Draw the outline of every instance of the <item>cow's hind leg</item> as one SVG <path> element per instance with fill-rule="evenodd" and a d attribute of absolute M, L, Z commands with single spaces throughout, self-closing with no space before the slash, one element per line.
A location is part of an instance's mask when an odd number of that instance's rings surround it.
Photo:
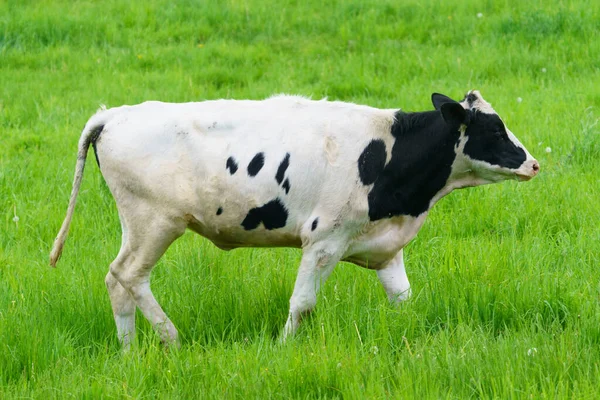
<path fill-rule="evenodd" d="M 117 330 L 118 338 L 125 350 L 128 349 L 135 336 L 135 314 L 136 306 L 135 301 L 131 295 L 118 281 L 109 270 L 105 278 L 105 282 L 109 295 Z M 127 240 L 127 229 L 122 221 L 122 243 L 121 249 L 114 263 L 119 263 L 127 252 L 125 251 Z M 120 216 L 121 221 L 124 219 Z"/>
<path fill-rule="evenodd" d="M 123 340 L 123 344 L 127 346 L 133 334 L 134 326 L 134 307 L 132 301 L 136 304 L 158 333 L 165 344 L 178 344 L 178 334 L 176 329 L 152 294 L 150 287 L 150 273 L 155 264 L 174 240 L 181 236 L 185 230 L 185 225 L 183 221 L 178 222 L 168 218 L 157 216 L 155 211 L 150 209 L 144 212 L 144 205 L 138 205 L 134 212 L 121 213 L 122 222 L 127 232 L 120 253 L 110 266 L 110 276 L 107 280 L 117 327 L 120 336 L 127 334 L 128 340 Z"/>
<path fill-rule="evenodd" d="M 125 350 L 128 349 L 135 335 L 135 313 L 136 305 L 134 299 L 109 271 L 106 276 L 105 281 L 110 298 L 117 330 L 118 338 Z"/>

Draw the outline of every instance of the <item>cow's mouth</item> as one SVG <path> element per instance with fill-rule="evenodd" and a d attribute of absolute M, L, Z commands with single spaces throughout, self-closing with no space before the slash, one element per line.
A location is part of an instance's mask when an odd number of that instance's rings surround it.
<path fill-rule="evenodd" d="M 519 174 L 517 172 L 516 176 L 519 181 L 528 181 L 532 179 L 535 175 L 531 175 Z"/>

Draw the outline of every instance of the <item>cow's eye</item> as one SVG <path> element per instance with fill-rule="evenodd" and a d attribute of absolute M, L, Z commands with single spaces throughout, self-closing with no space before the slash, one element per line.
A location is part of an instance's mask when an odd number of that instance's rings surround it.
<path fill-rule="evenodd" d="M 504 136 L 504 133 L 501 131 L 495 131 L 493 135 L 495 139 L 500 140 L 502 140 Z"/>

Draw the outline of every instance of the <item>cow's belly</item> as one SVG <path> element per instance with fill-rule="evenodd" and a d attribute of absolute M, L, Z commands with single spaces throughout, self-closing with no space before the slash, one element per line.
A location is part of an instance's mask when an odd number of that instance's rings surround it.
<path fill-rule="evenodd" d="M 380 269 L 389 261 L 416 236 L 426 218 L 427 213 L 423 213 L 419 217 L 405 216 L 399 216 L 388 219 L 381 220 L 371 224 L 365 233 L 356 238 L 350 245 L 342 260 L 354 263 L 358 265 L 372 269 Z"/>
<path fill-rule="evenodd" d="M 289 230 L 262 230 L 259 232 L 249 232 L 236 226 L 225 226 L 213 225 L 211 226 L 203 224 L 192 216 L 188 214 L 188 228 L 208 239 L 221 249 L 225 250 L 229 250 L 241 247 L 292 247 L 299 248 L 303 245 L 299 234 Z"/>

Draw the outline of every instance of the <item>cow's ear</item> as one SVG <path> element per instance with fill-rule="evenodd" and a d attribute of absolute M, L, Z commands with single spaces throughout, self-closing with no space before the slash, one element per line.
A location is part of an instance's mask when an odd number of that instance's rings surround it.
<path fill-rule="evenodd" d="M 467 124 L 467 112 L 462 106 L 462 105 L 454 101 L 448 103 L 442 104 L 440 110 L 444 119 L 449 126 L 459 126 L 462 124 Z"/>
<path fill-rule="evenodd" d="M 456 101 L 442 94 L 437 93 L 433 93 L 431 97 L 431 98 L 433 105 L 436 110 L 440 110 L 442 105 L 448 103 L 456 103 Z"/>

